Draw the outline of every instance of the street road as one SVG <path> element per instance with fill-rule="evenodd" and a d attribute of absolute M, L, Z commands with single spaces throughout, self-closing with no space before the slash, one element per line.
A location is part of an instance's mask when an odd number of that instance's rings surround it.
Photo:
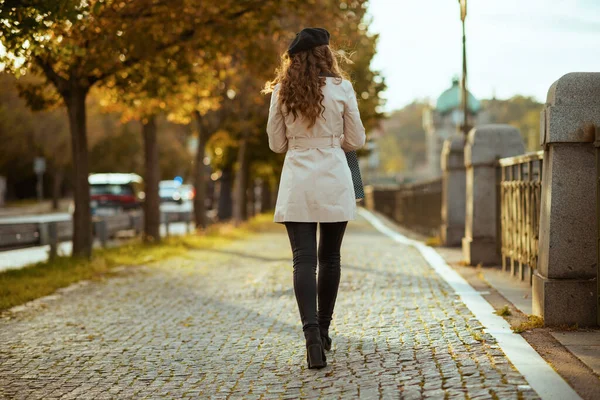
<path fill-rule="evenodd" d="M 30 264 L 46 261 L 48 258 L 49 246 L 40 246 L 8 251 L 0 251 L 0 272 L 11 269 L 18 269 Z M 56 214 L 33 215 L 14 217 L 4 217 L 0 218 L 0 224 L 17 223 L 27 223 L 44 222 L 63 221 L 71 219 L 71 215 L 67 213 L 60 213 Z M 169 225 L 169 235 L 182 235 L 186 233 L 186 223 L 173 223 Z M 58 251 L 58 255 L 70 255 L 72 250 L 71 241 L 60 243 Z M 164 224 L 161 228 L 161 236 L 166 236 L 166 230 Z M 123 241 L 112 241 L 110 245 L 116 246 Z M 95 243 L 95 247 L 99 247 L 99 243 Z"/>
<path fill-rule="evenodd" d="M 51 213 L 49 214 L 32 215 L 16 216 L 4 217 L 0 217 L 0 224 L 28 223 L 45 222 L 50 222 L 67 221 L 71 219 L 71 215 L 68 213 Z"/>

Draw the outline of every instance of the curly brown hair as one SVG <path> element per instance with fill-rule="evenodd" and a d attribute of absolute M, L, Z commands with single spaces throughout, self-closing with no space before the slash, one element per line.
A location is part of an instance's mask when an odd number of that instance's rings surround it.
<path fill-rule="evenodd" d="M 281 64 L 277 70 L 275 79 L 266 83 L 263 93 L 271 93 L 277 84 L 280 84 L 279 95 L 280 105 L 286 116 L 292 114 L 295 121 L 299 114 L 309 121 L 309 128 L 314 125 L 318 117 L 324 113 L 324 107 L 322 103 L 324 98 L 321 89 L 326 83 L 326 76 L 334 77 L 338 80 L 337 84 L 341 83 L 343 79 L 348 79 L 347 75 L 340 66 L 341 62 L 351 63 L 349 59 L 341 52 L 335 51 L 328 45 L 323 45 L 291 55 L 286 52 L 281 56 Z"/>

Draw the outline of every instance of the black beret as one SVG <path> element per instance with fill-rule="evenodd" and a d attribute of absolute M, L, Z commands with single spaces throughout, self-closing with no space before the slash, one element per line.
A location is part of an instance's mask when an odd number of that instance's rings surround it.
<path fill-rule="evenodd" d="M 315 47 L 329 44 L 330 34 L 326 29 L 320 28 L 306 28 L 299 32 L 296 36 L 290 45 L 288 49 L 288 54 L 291 55 L 314 48 Z"/>

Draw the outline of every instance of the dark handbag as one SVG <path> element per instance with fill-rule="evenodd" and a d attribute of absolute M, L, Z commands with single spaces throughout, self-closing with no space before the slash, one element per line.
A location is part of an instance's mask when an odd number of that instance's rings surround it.
<path fill-rule="evenodd" d="M 363 184 L 360 171 L 357 155 L 355 151 L 345 153 L 347 160 L 348 165 L 351 172 L 353 182 L 354 186 L 356 200 L 364 199 L 364 193 Z"/>

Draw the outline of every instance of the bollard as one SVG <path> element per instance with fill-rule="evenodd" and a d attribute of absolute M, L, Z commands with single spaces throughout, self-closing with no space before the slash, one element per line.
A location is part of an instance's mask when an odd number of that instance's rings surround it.
<path fill-rule="evenodd" d="M 58 250 L 59 239 L 58 236 L 58 222 L 51 222 L 47 224 L 47 230 L 50 248 L 49 255 L 49 259 L 52 260 L 56 258 Z"/>
<path fill-rule="evenodd" d="M 188 212 L 184 214 L 184 219 L 186 226 L 186 234 L 191 234 L 192 232 L 193 231 L 191 222 L 192 218 L 192 214 Z"/>
<path fill-rule="evenodd" d="M 98 220 L 93 222 L 94 228 L 94 232 L 97 239 L 99 240 L 102 247 L 106 247 L 107 246 L 108 238 L 108 230 L 107 221 L 105 220 Z"/>
<path fill-rule="evenodd" d="M 137 235 L 141 232 L 141 228 L 142 216 L 138 214 L 130 214 L 130 226 L 132 230 L 133 230 L 135 235 Z"/>
<path fill-rule="evenodd" d="M 49 255 L 49 259 L 52 260 L 57 256 L 58 242 L 59 244 L 58 235 L 58 222 L 50 222 L 46 223 L 39 223 L 40 243 L 41 246 L 50 245 Z"/>
<path fill-rule="evenodd" d="M 373 186 L 369 185 L 364 187 L 365 196 L 364 207 L 370 211 L 374 211 L 375 209 L 374 193 L 374 189 Z"/>
<path fill-rule="evenodd" d="M 50 241 L 49 236 L 48 223 L 39 223 L 38 225 L 39 237 L 40 245 L 43 246 L 48 245 Z"/>
<path fill-rule="evenodd" d="M 165 229 L 166 237 L 169 237 L 170 235 L 170 213 L 166 213 L 168 214 L 165 214 Z"/>

